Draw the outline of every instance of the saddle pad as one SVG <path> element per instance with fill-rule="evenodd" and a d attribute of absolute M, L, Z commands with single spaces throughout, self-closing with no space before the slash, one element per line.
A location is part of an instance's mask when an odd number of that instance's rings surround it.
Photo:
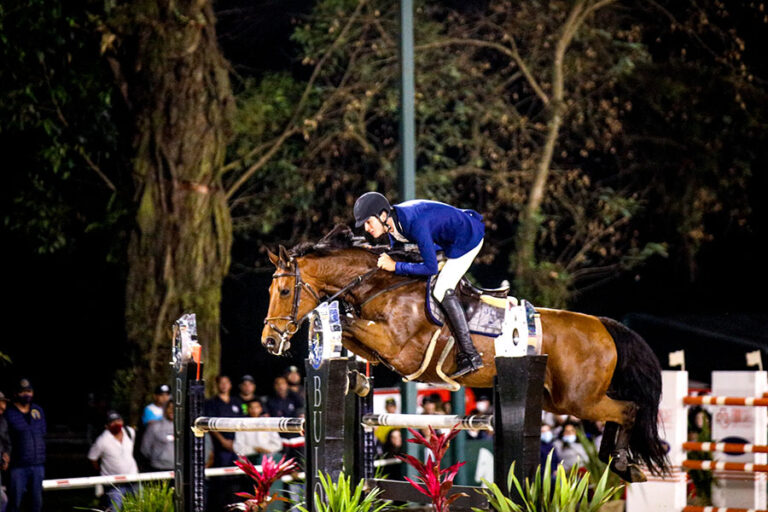
<path fill-rule="evenodd" d="M 501 334 L 505 315 L 505 309 L 492 306 L 472 297 L 468 302 L 466 296 L 460 296 L 459 298 L 466 315 L 471 333 L 477 334 L 490 337 L 496 337 Z M 437 326 L 442 326 L 444 323 L 444 314 L 440 305 L 434 298 L 432 294 L 435 278 L 432 276 L 428 278 L 426 286 L 426 301 L 425 299 L 427 317 Z"/>

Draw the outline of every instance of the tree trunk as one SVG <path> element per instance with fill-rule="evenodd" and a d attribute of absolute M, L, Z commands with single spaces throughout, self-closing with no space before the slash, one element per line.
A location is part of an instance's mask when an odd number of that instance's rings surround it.
<path fill-rule="evenodd" d="M 221 180 L 221 171 L 230 129 L 229 122 L 234 103 L 226 63 L 217 45 L 213 10 L 209 0 L 145 0 L 129 4 L 115 15 L 116 31 L 121 34 L 118 60 L 112 62 L 125 98 L 133 116 L 133 155 L 132 168 L 137 207 L 135 228 L 129 241 L 126 304 L 127 337 L 136 349 L 135 384 L 131 394 L 131 413 L 134 418 L 153 386 L 169 381 L 169 370 L 172 322 L 185 312 L 197 313 L 199 339 L 202 344 L 207 379 L 219 372 L 220 356 L 219 335 L 221 284 L 228 269 L 232 239 L 232 224 Z"/>
<path fill-rule="evenodd" d="M 518 232 L 517 251 L 515 262 L 516 280 L 516 288 L 524 293 L 532 293 L 535 288 L 537 262 L 535 250 L 537 236 L 542 220 L 540 212 L 551 167 L 554 152 L 565 111 L 565 55 L 575 35 L 589 14 L 610 3 L 614 0 L 599 0 L 593 3 L 588 0 L 581 0 L 574 4 L 564 24 L 555 48 L 552 69 L 552 92 L 549 100 L 550 116 L 547 127 L 547 137 L 535 172 L 526 207 L 522 213 Z"/>

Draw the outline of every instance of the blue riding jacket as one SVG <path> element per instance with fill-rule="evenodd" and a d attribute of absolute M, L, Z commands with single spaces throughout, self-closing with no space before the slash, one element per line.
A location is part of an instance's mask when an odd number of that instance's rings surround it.
<path fill-rule="evenodd" d="M 485 231 L 482 215 L 473 210 L 463 210 L 440 202 L 424 200 L 412 200 L 393 206 L 396 213 L 399 232 L 410 241 L 417 244 L 423 261 L 422 263 L 396 262 L 395 274 L 404 275 L 433 275 L 438 273 L 437 251 L 442 250 L 448 258 L 458 258 L 476 247 L 484 237 Z M 397 240 L 390 234 L 390 244 L 394 245 Z"/>

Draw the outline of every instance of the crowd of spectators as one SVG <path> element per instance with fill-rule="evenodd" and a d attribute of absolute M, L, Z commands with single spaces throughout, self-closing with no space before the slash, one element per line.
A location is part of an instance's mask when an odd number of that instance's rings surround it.
<path fill-rule="evenodd" d="M 34 389 L 28 379 L 21 379 L 10 398 L 0 391 L 0 512 L 16 512 L 21 510 L 23 502 L 31 512 L 42 511 L 42 482 L 44 477 L 46 424 L 43 409 L 34 402 Z M 126 425 L 120 413 L 111 410 L 107 413 L 102 431 L 86 455 L 100 475 L 134 474 L 140 471 L 160 471 L 174 469 L 174 406 L 167 384 L 154 389 L 153 400 L 142 409 L 141 426 L 137 429 Z M 304 417 L 304 392 L 301 374 L 296 366 L 290 366 L 283 374 L 275 378 L 271 392 L 260 394 L 253 376 L 245 375 L 239 377 L 237 391 L 233 390 L 232 380 L 226 375 L 216 376 L 216 393 L 204 402 L 204 415 L 216 417 Z M 273 432 L 241 432 L 233 433 L 213 432 L 206 435 L 207 467 L 231 467 L 240 455 L 258 464 L 262 455 L 303 457 L 303 437 L 297 434 L 280 434 Z M 574 417 L 546 413 L 542 415 L 541 438 L 541 463 L 552 452 L 553 469 L 562 463 L 566 471 L 587 461 L 586 452 L 577 435 L 577 430 L 582 427 L 589 438 L 599 447 L 602 424 L 583 424 Z M 224 510 L 233 499 L 233 493 L 242 489 L 242 482 L 224 478 L 209 479 L 208 509 L 212 511 Z M 379 457 L 392 458 L 404 452 L 403 430 L 391 427 L 380 427 L 375 430 Z M 133 489 L 130 484 L 105 486 L 106 492 L 102 491 L 104 508 L 118 508 L 125 494 Z M 451 404 L 442 400 L 437 393 L 424 397 L 421 406 L 423 414 L 451 414 Z M 491 412 L 491 402 L 487 396 L 479 395 L 475 401 L 475 408 L 467 414 L 487 414 Z M 396 401 L 390 397 L 385 404 L 386 413 L 399 413 Z M 493 435 L 487 431 L 467 431 L 469 438 L 482 439 Z M 388 468 L 389 478 L 400 478 L 401 467 L 396 465 Z"/>
<path fill-rule="evenodd" d="M 0 392 L 0 512 L 41 512 L 46 458 L 46 421 L 43 409 L 34 402 L 34 389 L 29 379 L 20 379 L 10 396 Z M 104 418 L 103 428 L 85 455 L 97 473 L 103 476 L 133 474 L 143 471 L 164 471 L 174 469 L 174 406 L 169 385 L 162 384 L 154 390 L 152 402 L 143 407 L 139 428 L 127 425 L 119 411 L 109 411 Z M 237 392 L 233 391 L 231 379 L 223 374 L 216 377 L 216 393 L 204 403 L 204 414 L 209 416 L 230 417 L 248 416 L 253 417 L 279 416 L 302 417 L 304 412 L 302 376 L 296 366 L 291 366 L 273 381 L 273 389 L 259 395 L 254 377 L 246 374 L 239 379 Z M 296 434 L 280 434 L 273 432 L 252 432 L 222 433 L 214 432 L 206 436 L 207 467 L 231 467 L 240 454 L 258 464 L 262 455 L 271 455 L 278 458 L 282 455 L 295 456 L 303 451 L 303 439 Z M 236 499 L 233 493 L 244 489 L 230 478 L 212 478 L 209 482 L 209 511 L 222 510 Z M 97 489 L 103 511 L 119 509 L 125 495 L 133 490 L 132 484 L 108 484 Z"/>

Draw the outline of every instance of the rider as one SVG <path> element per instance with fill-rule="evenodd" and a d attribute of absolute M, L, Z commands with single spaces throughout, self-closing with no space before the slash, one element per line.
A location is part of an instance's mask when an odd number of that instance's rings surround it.
<path fill-rule="evenodd" d="M 437 275 L 433 291 L 434 298 L 441 303 L 459 347 L 457 358 L 458 369 L 451 377 L 456 378 L 483 367 L 483 361 L 472 342 L 466 317 L 454 290 L 462 276 L 466 273 L 482 246 L 485 231 L 482 216 L 473 210 L 462 210 L 443 203 L 425 200 L 412 200 L 392 206 L 382 193 L 368 192 L 359 197 L 354 206 L 354 215 L 357 227 L 365 225 L 365 229 L 372 237 L 377 238 L 388 233 L 391 247 L 397 242 L 405 243 L 410 242 L 418 244 L 423 263 L 396 262 L 386 253 L 381 254 L 378 261 L 379 268 L 402 275 Z M 439 271 L 436 250 L 443 250 L 447 258 L 445 265 Z"/>

